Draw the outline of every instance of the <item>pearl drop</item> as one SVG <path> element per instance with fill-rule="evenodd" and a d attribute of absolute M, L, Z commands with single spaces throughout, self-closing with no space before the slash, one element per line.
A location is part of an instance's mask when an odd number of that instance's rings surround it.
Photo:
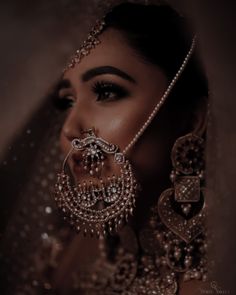
<path fill-rule="evenodd" d="M 187 259 L 185 259 L 184 263 L 186 267 L 190 267 L 191 265 L 191 260 Z"/>
<path fill-rule="evenodd" d="M 194 273 L 194 278 L 199 279 L 201 278 L 201 273 L 197 271 Z"/>
<path fill-rule="evenodd" d="M 179 251 L 175 251 L 174 253 L 174 257 L 178 260 L 179 260 L 181 256 L 181 252 Z"/>
<path fill-rule="evenodd" d="M 184 279 L 183 277 L 184 281 L 186 281 L 190 280 L 190 275 L 187 273 L 185 273 L 184 275 Z"/>

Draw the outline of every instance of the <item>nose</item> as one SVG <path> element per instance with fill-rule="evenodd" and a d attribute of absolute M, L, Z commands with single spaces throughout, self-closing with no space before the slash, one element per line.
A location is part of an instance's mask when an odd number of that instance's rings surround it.
<path fill-rule="evenodd" d="M 82 111 L 81 108 L 79 111 L 76 106 L 71 109 L 71 110 L 64 122 L 62 129 L 62 133 L 63 135 L 67 140 L 71 142 L 72 140 L 76 138 L 80 138 L 83 136 L 84 130 L 87 130 L 91 128 L 91 121 L 88 120 L 89 116 L 90 115 L 86 114 L 85 110 Z"/>

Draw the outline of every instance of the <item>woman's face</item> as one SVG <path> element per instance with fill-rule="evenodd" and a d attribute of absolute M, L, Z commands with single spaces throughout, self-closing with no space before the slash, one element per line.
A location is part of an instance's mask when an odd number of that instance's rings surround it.
<path fill-rule="evenodd" d="M 65 72 L 63 79 L 67 80 L 62 83 L 59 92 L 59 98 L 68 100 L 69 107 L 67 116 L 62 129 L 60 140 L 62 149 L 65 154 L 70 150 L 72 139 L 84 137 L 82 131 L 94 127 L 96 135 L 111 143 L 118 145 L 121 151 L 128 145 L 134 136 L 147 119 L 154 107 L 160 100 L 168 85 L 167 78 L 161 69 L 156 66 L 146 62 L 127 43 L 127 42 L 119 31 L 112 29 L 108 29 L 99 36 L 101 43 L 91 50 L 90 54 L 82 59 L 80 63 L 73 68 Z M 158 177 L 163 170 L 166 163 L 165 159 L 169 158 L 169 147 L 169 133 L 173 126 L 172 121 L 167 118 L 163 113 L 159 119 L 158 115 L 132 149 L 129 152 L 127 156 L 132 163 L 138 179 L 141 183 Z M 86 180 L 86 173 L 80 172 L 80 175 L 73 170 L 73 161 L 69 160 L 70 165 L 75 178 L 80 178 L 80 180 Z"/>

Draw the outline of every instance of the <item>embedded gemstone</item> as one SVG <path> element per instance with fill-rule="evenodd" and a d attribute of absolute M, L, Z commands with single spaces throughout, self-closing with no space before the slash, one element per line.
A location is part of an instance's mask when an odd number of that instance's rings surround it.
<path fill-rule="evenodd" d="M 114 187 L 111 188 L 112 193 L 116 193 L 117 191 L 118 190 Z"/>
<path fill-rule="evenodd" d="M 124 163 L 125 159 L 124 155 L 122 154 L 124 153 L 116 153 L 114 157 L 115 162 L 119 164 L 120 164 Z"/>

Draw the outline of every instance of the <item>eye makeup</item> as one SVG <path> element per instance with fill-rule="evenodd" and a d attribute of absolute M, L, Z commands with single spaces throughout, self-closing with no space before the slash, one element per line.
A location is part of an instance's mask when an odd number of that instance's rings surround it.
<path fill-rule="evenodd" d="M 127 87 L 122 86 L 117 83 L 107 80 L 99 80 L 89 85 L 92 95 L 93 99 L 94 99 L 98 102 L 108 102 L 117 101 L 129 96 L 130 92 L 125 88 Z M 54 97 L 54 104 L 56 108 L 63 111 L 68 109 L 74 106 L 76 99 L 70 94 L 68 90 L 60 89 L 60 90 L 55 92 Z"/>
<path fill-rule="evenodd" d="M 122 86 L 116 83 L 108 81 L 102 80 L 100 81 L 96 81 L 92 86 L 92 90 L 97 97 L 96 101 L 110 101 L 119 100 L 126 97 L 130 94 L 128 90 Z"/>

